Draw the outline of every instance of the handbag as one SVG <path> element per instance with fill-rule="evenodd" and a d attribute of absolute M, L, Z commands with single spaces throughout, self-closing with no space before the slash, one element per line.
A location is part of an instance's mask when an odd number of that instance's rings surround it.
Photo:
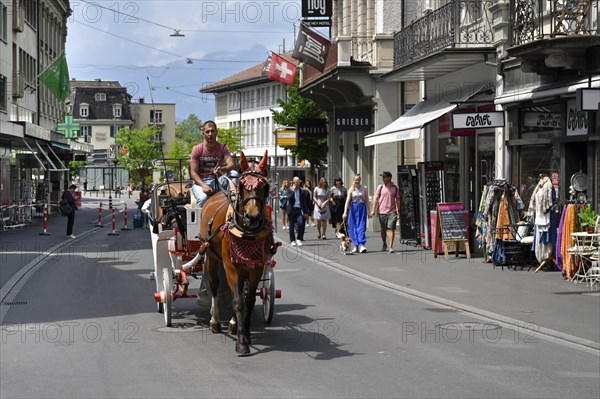
<path fill-rule="evenodd" d="M 59 209 L 62 215 L 65 216 L 69 216 L 73 213 L 73 209 L 68 203 L 65 197 L 60 201 L 59 205 Z"/>

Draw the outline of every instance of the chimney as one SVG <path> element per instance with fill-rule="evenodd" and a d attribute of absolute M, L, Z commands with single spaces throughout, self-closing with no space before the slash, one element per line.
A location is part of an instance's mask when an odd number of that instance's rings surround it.
<path fill-rule="evenodd" d="M 144 98 L 145 97 L 141 96 L 139 98 L 139 103 L 142 104 L 144 103 Z"/>

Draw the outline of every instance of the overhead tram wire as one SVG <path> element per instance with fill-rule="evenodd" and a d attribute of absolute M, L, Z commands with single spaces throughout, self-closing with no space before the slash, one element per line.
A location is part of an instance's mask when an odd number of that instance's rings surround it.
<path fill-rule="evenodd" d="M 118 38 L 153 50 L 167 54 L 180 59 L 186 60 L 190 59 L 195 62 L 211 62 L 234 63 L 260 63 L 265 61 L 263 60 L 230 60 L 208 59 L 200 59 L 182 56 L 171 52 L 153 47 L 133 40 L 123 36 L 117 35 L 108 31 L 103 30 L 82 22 L 76 21 L 72 21 L 74 22 L 87 27 L 94 30 L 105 33 Z"/>

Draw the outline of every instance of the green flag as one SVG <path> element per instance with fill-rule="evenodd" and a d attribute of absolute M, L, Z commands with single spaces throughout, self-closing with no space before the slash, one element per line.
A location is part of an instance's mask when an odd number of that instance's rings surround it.
<path fill-rule="evenodd" d="M 40 81 L 46 85 L 52 94 L 60 101 L 62 101 L 68 97 L 70 93 L 70 84 L 66 56 L 63 54 L 54 61 L 39 77 Z"/>

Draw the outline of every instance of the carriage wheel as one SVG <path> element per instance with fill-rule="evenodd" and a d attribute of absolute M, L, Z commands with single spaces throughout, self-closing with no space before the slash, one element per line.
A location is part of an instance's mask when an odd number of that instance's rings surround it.
<path fill-rule="evenodd" d="M 272 320 L 274 312 L 275 288 L 274 273 L 272 267 L 265 267 L 265 274 L 263 284 L 264 293 L 262 301 L 263 303 L 263 318 L 265 323 L 269 324 Z"/>
<path fill-rule="evenodd" d="M 164 297 L 163 312 L 166 326 L 171 328 L 172 322 L 172 283 L 172 275 L 170 267 L 163 269 L 163 289 Z"/>

